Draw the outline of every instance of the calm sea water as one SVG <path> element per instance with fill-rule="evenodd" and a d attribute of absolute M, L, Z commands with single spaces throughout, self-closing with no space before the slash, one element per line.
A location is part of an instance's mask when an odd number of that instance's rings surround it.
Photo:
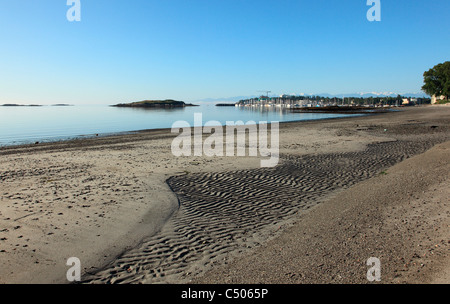
<path fill-rule="evenodd" d="M 213 120 L 225 125 L 227 121 L 241 121 L 245 122 L 276 121 L 282 122 L 323 119 L 348 116 L 341 114 L 290 113 L 288 109 L 275 108 L 221 107 L 217 107 L 213 104 L 203 104 L 198 107 L 190 107 L 175 109 L 139 109 L 110 107 L 106 105 L 71 106 L 61 107 L 52 106 L 34 107 L 0 107 L 0 146 L 33 143 L 37 141 L 42 142 L 65 140 L 86 136 L 91 136 L 96 134 L 103 135 L 150 129 L 171 128 L 173 123 L 180 120 L 186 121 L 194 126 L 194 113 L 202 113 L 203 123 Z"/>

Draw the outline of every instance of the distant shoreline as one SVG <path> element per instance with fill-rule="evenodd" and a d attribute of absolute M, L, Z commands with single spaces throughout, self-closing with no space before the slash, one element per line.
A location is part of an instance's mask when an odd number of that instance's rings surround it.
<path fill-rule="evenodd" d="M 26 105 L 18 104 L 2 104 L 0 106 L 7 107 L 36 107 L 53 106 L 59 107 L 66 106 L 72 106 L 74 105 L 66 104 L 60 104 L 46 105 L 30 104 Z"/>
<path fill-rule="evenodd" d="M 323 107 L 311 107 L 295 108 L 291 108 L 291 112 L 298 113 L 298 112 L 305 113 L 318 113 L 316 112 L 325 113 L 335 113 L 350 114 L 373 113 L 383 113 L 392 111 L 392 108 L 374 108 L 370 107 L 352 106 L 327 106 Z"/>
<path fill-rule="evenodd" d="M 41 107 L 44 105 L 37 105 L 31 104 L 27 105 L 15 104 L 4 104 L 0 106 L 7 107 Z"/>
<path fill-rule="evenodd" d="M 234 103 L 219 103 L 214 106 L 221 107 L 234 107 L 237 105 Z"/>

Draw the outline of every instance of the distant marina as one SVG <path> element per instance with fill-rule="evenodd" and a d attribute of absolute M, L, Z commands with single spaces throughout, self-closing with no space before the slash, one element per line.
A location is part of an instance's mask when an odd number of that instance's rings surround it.
<path fill-rule="evenodd" d="M 409 106 L 427 104 L 431 104 L 431 98 L 415 98 L 398 95 L 397 97 L 370 97 L 366 98 L 362 97 L 345 97 L 341 98 L 337 97 L 309 96 L 288 95 L 284 94 L 277 97 L 271 97 L 265 95 L 255 98 L 241 100 L 235 104 L 235 106 L 244 107 L 254 107 L 258 106 L 269 107 L 300 108 L 333 107 L 338 107 L 342 109 L 345 107 L 365 108 L 370 107 L 390 107 Z"/>

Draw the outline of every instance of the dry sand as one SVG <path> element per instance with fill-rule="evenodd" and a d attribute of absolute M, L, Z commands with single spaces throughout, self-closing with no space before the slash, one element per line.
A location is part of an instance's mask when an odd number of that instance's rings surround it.
<path fill-rule="evenodd" d="M 76 256 L 82 261 L 83 282 L 96 283 L 352 283 L 366 283 L 366 260 L 371 256 L 381 258 L 383 283 L 448 283 L 449 207 L 449 174 L 450 106 L 407 108 L 401 112 L 333 120 L 282 124 L 280 131 L 280 164 L 274 168 L 260 168 L 260 159 L 253 157 L 174 157 L 169 149 L 174 135 L 168 130 L 145 131 L 135 134 L 29 146 L 2 148 L 0 152 L 0 283 L 66 283 L 67 259 Z"/>

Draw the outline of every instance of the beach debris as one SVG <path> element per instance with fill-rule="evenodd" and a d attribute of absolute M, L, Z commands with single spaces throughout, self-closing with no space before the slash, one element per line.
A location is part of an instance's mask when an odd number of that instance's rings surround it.
<path fill-rule="evenodd" d="M 133 266 L 131 265 L 124 265 L 123 268 L 124 269 L 129 273 L 131 273 L 133 270 Z"/>

